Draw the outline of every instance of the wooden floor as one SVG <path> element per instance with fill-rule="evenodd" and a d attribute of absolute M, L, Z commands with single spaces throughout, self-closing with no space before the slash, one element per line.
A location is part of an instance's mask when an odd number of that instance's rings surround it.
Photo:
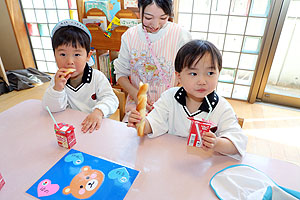
<path fill-rule="evenodd" d="M 247 152 L 259 155 L 283 160 L 294 163 L 300 166 L 300 110 L 296 109 L 261 103 L 250 104 L 243 101 L 233 100 L 229 100 L 238 116 L 245 119 L 243 128 L 244 132 L 248 137 L 249 141 L 248 140 Z M 0 113 L 19 103 L 27 99 L 41 99 L 49 83 L 44 84 L 30 89 L 19 91 L 14 91 L 0 96 Z"/>

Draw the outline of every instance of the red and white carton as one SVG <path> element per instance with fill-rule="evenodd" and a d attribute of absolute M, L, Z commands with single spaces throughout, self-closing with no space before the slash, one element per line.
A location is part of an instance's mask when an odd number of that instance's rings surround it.
<path fill-rule="evenodd" d="M 2 189 L 5 183 L 4 179 L 1 174 L 0 172 L 0 191 Z"/>
<path fill-rule="evenodd" d="M 58 128 L 55 123 L 54 126 L 54 128 L 58 143 L 59 146 L 70 149 L 71 148 L 76 144 L 76 140 L 74 130 L 75 128 L 71 125 L 64 123 L 58 123 Z"/>
<path fill-rule="evenodd" d="M 216 126 L 211 122 L 203 120 L 205 119 L 199 120 L 195 119 L 191 117 L 188 118 L 192 121 L 191 122 L 190 132 L 187 143 L 188 146 L 201 147 L 202 145 L 202 137 L 204 133 L 204 132 L 213 131 L 213 132 L 216 131 Z"/>

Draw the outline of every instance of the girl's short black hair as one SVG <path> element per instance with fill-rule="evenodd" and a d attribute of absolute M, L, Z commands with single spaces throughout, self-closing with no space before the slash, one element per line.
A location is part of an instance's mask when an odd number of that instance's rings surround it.
<path fill-rule="evenodd" d="M 149 5 L 154 3 L 163 10 L 165 14 L 169 15 L 171 18 L 173 15 L 173 7 L 172 0 L 138 0 L 138 7 L 142 12 L 142 16 L 139 18 L 143 19 L 144 13 L 145 8 Z"/>
<path fill-rule="evenodd" d="M 222 57 L 220 52 L 215 46 L 215 45 L 208 41 L 200 40 L 192 40 L 181 47 L 177 53 L 175 60 L 175 68 L 176 72 L 180 73 L 183 69 L 184 68 L 191 68 L 196 60 L 196 64 L 206 53 L 210 53 L 214 67 L 218 67 L 219 71 L 221 71 L 222 67 Z"/>
<path fill-rule="evenodd" d="M 79 28 L 72 26 L 66 26 L 57 30 L 54 34 L 52 38 L 52 46 L 54 51 L 58 46 L 65 45 L 72 45 L 72 47 L 77 48 L 77 45 L 86 49 L 87 53 L 87 55 L 90 51 L 90 38 L 84 31 Z"/>

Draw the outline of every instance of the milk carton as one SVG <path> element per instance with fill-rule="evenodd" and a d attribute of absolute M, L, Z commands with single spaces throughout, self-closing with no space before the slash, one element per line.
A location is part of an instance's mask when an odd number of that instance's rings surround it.
<path fill-rule="evenodd" d="M 59 146 L 64 147 L 69 149 L 73 147 L 76 143 L 76 140 L 74 130 L 75 128 L 71 125 L 64 123 L 58 123 L 58 128 L 55 123 L 54 126 L 54 128 L 58 143 Z"/>
<path fill-rule="evenodd" d="M 0 191 L 2 189 L 5 183 L 4 179 L 1 174 L 0 172 Z"/>
<path fill-rule="evenodd" d="M 188 146 L 201 147 L 202 145 L 202 137 L 204 133 L 210 131 L 215 132 L 217 128 L 214 124 L 208 121 L 203 120 L 205 119 L 199 120 L 197 120 L 193 118 L 189 118 L 191 121 L 190 133 L 188 139 L 187 144 Z"/>

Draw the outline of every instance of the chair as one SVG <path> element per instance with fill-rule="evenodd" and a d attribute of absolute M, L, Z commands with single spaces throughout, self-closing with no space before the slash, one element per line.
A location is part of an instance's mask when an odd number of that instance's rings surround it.
<path fill-rule="evenodd" d="M 238 118 L 238 122 L 242 129 L 244 122 L 244 118 Z"/>
<path fill-rule="evenodd" d="M 125 114 L 125 104 L 126 100 L 125 93 L 121 91 L 118 89 L 113 88 L 113 90 L 119 101 L 119 106 L 116 112 L 110 116 L 110 120 L 111 119 L 118 121 L 121 121 L 123 118 Z"/>

